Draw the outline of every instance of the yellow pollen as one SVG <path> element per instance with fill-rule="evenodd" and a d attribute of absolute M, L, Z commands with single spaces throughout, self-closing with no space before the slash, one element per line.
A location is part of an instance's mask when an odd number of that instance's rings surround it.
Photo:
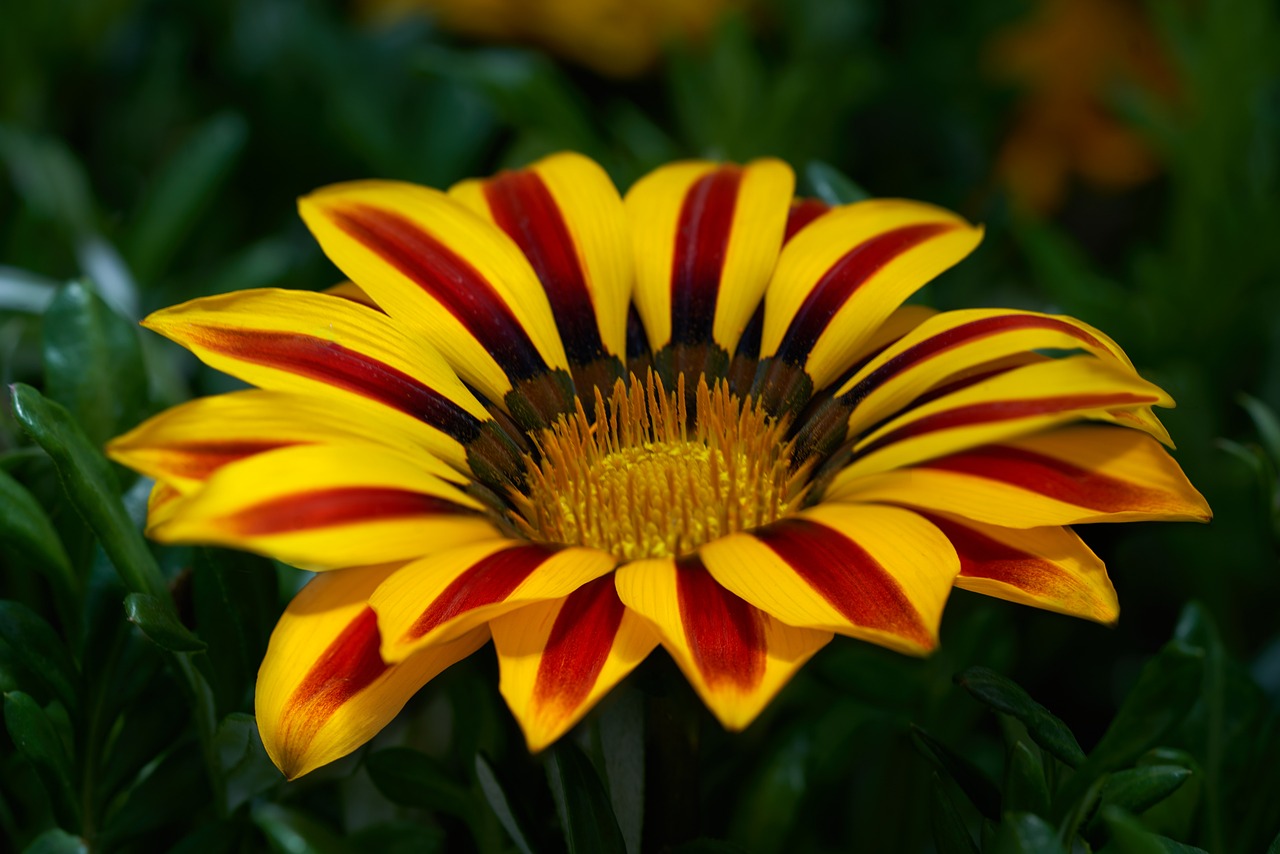
<path fill-rule="evenodd" d="M 683 374 L 672 394 L 652 372 L 643 384 L 633 375 L 628 385 L 618 380 L 607 402 L 596 389 L 593 422 L 578 399 L 576 410 L 536 438 L 540 459 L 527 458 L 529 491 L 513 497 L 521 517 L 515 521 L 525 535 L 536 541 L 596 547 L 628 560 L 683 555 L 716 538 L 765 525 L 791 512 L 802 500 L 808 470 L 791 471 L 793 443 L 785 440 L 785 425 L 768 416 L 760 406 L 733 396 L 721 381 L 712 390 L 700 375 L 694 399 L 694 418 L 688 418 Z"/>

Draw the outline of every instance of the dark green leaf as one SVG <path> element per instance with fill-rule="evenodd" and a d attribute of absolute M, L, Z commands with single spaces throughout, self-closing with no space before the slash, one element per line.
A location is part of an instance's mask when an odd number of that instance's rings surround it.
<path fill-rule="evenodd" d="M 240 805 L 278 785 L 284 777 L 270 760 L 265 750 L 254 717 L 244 713 L 232 713 L 222 720 L 216 731 L 213 744 L 226 789 L 226 809 L 233 813 Z"/>
<path fill-rule="evenodd" d="M 446 851 L 446 837 L 441 829 L 409 821 L 394 821 L 368 827 L 348 837 L 348 844 L 353 850 L 373 854 L 433 854 Z"/>
<path fill-rule="evenodd" d="M 119 484 L 108 462 L 86 437 L 65 409 L 55 402 L 46 399 L 36 390 L 24 384 L 15 384 L 12 388 L 13 407 L 17 419 L 54 462 L 60 479 L 75 506 L 94 532 L 128 588 L 136 592 L 148 593 L 164 601 L 170 601 L 168 591 L 155 560 L 127 513 L 119 497 Z"/>
<path fill-rule="evenodd" d="M 91 230 L 93 217 L 90 189 L 84 168 L 67 146 L 55 139 L 27 133 L 11 127 L 0 125 L 0 160 L 8 166 L 14 187 L 37 216 L 57 222 L 70 237 Z"/>
<path fill-rule="evenodd" d="M 279 595 L 277 575 L 271 562 L 265 558 L 218 549 L 198 549 L 192 564 L 192 574 L 196 621 L 200 634 L 209 644 L 209 661 L 220 709 L 229 710 L 240 708 L 255 681 L 257 671 L 265 653 L 271 630 L 279 614 Z"/>
<path fill-rule="evenodd" d="M 116 850 L 126 841 L 137 839 L 162 828 L 180 826 L 189 820 L 194 804 L 208 805 L 212 799 L 207 769 L 196 744 L 189 739 L 166 753 L 127 793 L 116 809 L 109 813 L 100 842 L 105 850 Z"/>
<path fill-rule="evenodd" d="M 570 741 L 564 739 L 549 752 L 546 766 L 552 794 L 557 804 L 570 854 L 607 854 L 626 854 L 625 845 L 606 792 L 594 767 L 584 753 Z"/>
<path fill-rule="evenodd" d="M 940 742 L 918 727 L 912 726 L 912 741 L 917 750 L 939 770 L 951 778 L 985 817 L 998 821 L 1001 815 L 1001 795 L 997 788 L 981 769 Z"/>
<path fill-rule="evenodd" d="M 640 854 L 644 812 L 645 756 L 643 698 L 637 690 L 623 687 L 615 690 L 598 718 L 600 749 L 604 764 L 606 783 L 614 813 L 630 854 Z"/>
<path fill-rule="evenodd" d="M 1008 752 L 1002 806 L 1005 812 L 1026 812 L 1044 816 L 1049 814 L 1050 797 L 1043 764 L 1039 756 L 1031 747 L 1022 741 L 1016 741 Z"/>
<path fill-rule="evenodd" d="M 1150 765 L 1116 772 L 1109 776 L 1102 790 L 1101 799 L 1102 806 L 1117 806 L 1131 813 L 1141 813 L 1169 796 L 1180 787 L 1192 772 L 1184 767 L 1169 765 Z"/>
<path fill-rule="evenodd" d="M 195 635 L 180 622 L 171 604 L 162 601 L 156 597 L 142 593 L 130 593 L 125 597 L 124 604 L 127 619 L 134 624 L 150 639 L 163 649 L 175 652 L 196 652 L 206 649 L 207 644 Z"/>
<path fill-rule="evenodd" d="M 279 854 L 342 854 L 355 850 L 342 841 L 336 832 L 320 824 L 302 812 L 271 803 L 262 802 L 255 805 L 251 812 L 252 821 L 262 830 L 273 850 Z"/>
<path fill-rule="evenodd" d="M 1116 806 L 1110 806 L 1103 809 L 1101 813 L 1111 835 L 1110 842 L 1100 850 L 1099 854 L 1208 854 L 1202 849 L 1183 844 L 1152 833 L 1145 829 L 1139 820 Z"/>
<path fill-rule="evenodd" d="M 1038 816 L 1025 813 L 1010 813 L 1005 816 L 995 840 L 995 851 L 999 854 L 1067 854 L 1058 838 L 1053 827 Z"/>
<path fill-rule="evenodd" d="M 794 729 L 776 742 L 735 813 L 733 838 L 759 852 L 786 850 L 799 809 L 808 791 L 809 766 L 815 747 L 813 733 L 804 727 Z"/>
<path fill-rule="evenodd" d="M 27 694 L 15 691 L 6 694 L 4 700 L 5 723 L 10 736 L 18 750 L 36 770 L 49 796 L 61 825 L 73 827 L 79 826 L 79 808 L 71 782 L 72 764 L 66 748 L 51 719 L 42 707 Z"/>
<path fill-rule="evenodd" d="M 149 281 L 163 271 L 227 177 L 243 148 L 248 135 L 248 127 L 243 118 L 236 114 L 224 113 L 211 118 L 193 132 L 156 174 L 129 233 L 128 256 L 136 273 L 142 281 Z"/>
<path fill-rule="evenodd" d="M 43 331 L 43 349 L 46 395 L 67 408 L 96 447 L 136 423 L 147 405 L 147 377 L 136 325 L 117 314 L 84 282 L 71 282 L 59 289 L 44 316 Z"/>
<path fill-rule="evenodd" d="M 1013 716 L 1023 723 L 1032 739 L 1040 746 L 1071 767 L 1076 767 L 1085 760 L 1084 754 L 1074 736 L 1064 723 L 1033 699 L 1016 683 L 987 668 L 972 667 L 957 676 L 957 683 L 977 699 L 997 711 Z"/>
<path fill-rule="evenodd" d="M 20 568 L 26 565 L 35 565 L 43 571 L 53 586 L 56 594 L 69 600 L 75 598 L 80 585 L 59 536 L 40 504 L 24 487 L 0 469 L 0 506 L 5 509 L 0 515 L 0 552 L 9 568 Z"/>
<path fill-rule="evenodd" d="M 935 772 L 931 789 L 931 821 L 933 838 L 939 854 L 978 854 L 979 850 L 959 813 L 946 790 L 942 780 Z"/>
<path fill-rule="evenodd" d="M 23 854 L 88 854 L 89 847 L 85 840 L 58 828 L 53 828 L 43 833 L 34 840 L 23 850 Z"/>
<path fill-rule="evenodd" d="M 0 639 L 3 643 L 0 655 L 16 663 L 24 674 L 35 681 L 33 685 L 39 685 L 50 698 L 56 699 L 69 711 L 77 708 L 76 686 L 78 679 L 77 669 L 63 641 L 49 624 L 21 603 L 10 601 L 0 601 Z"/>
<path fill-rule="evenodd" d="M 804 169 L 805 178 L 813 194 L 828 205 L 837 206 L 865 200 L 871 195 L 835 167 L 821 161 L 811 161 Z"/>
<path fill-rule="evenodd" d="M 1245 408 L 1254 424 L 1262 444 L 1270 458 L 1276 466 L 1280 466 L 1280 417 L 1264 402 L 1246 394 L 1241 394 L 1238 398 L 1240 405 Z"/>
<path fill-rule="evenodd" d="M 387 798 L 398 804 L 441 811 L 460 816 L 467 816 L 473 807 L 469 791 L 457 781 L 435 760 L 419 751 L 398 747 L 372 752 L 366 759 L 366 769 L 375 785 Z"/>
<path fill-rule="evenodd" d="M 532 854 L 532 849 L 510 805 L 508 798 L 487 760 L 480 754 L 476 754 L 475 763 L 475 770 L 478 782 L 491 809 L 518 849 L 524 854 Z"/>

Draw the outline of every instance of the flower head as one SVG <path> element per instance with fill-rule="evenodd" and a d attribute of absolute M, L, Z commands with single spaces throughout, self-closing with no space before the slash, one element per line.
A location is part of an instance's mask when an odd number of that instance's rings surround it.
<path fill-rule="evenodd" d="M 487 180 L 464 181 L 446 193 L 394 182 L 331 186 L 301 200 L 301 213 L 327 254 L 352 281 L 327 293 L 257 290 L 197 300 L 152 314 L 145 324 L 257 388 L 193 401 L 157 416 L 110 444 L 113 458 L 155 478 L 148 532 L 159 541 L 231 545 L 320 571 L 282 615 L 258 678 L 256 715 L 271 757 L 292 778 L 345 754 L 371 738 L 431 678 L 493 637 L 504 695 L 534 751 L 556 740 L 658 645 L 664 647 L 717 718 L 733 730 L 747 726 L 803 662 L 839 633 L 918 656 L 935 648 L 943 607 L 953 586 L 1104 622 L 1117 618 L 1116 596 L 1101 563 L 1066 525 L 1098 521 L 1209 518 L 1205 503 L 1161 446 L 1168 438 L 1150 407 L 1172 405 L 1103 333 L 1071 318 L 1025 311 L 979 310 L 935 313 L 903 300 L 975 248 L 981 231 L 949 212 L 916 202 L 873 200 L 836 208 L 793 198 L 793 173 L 781 162 L 669 164 L 639 181 L 622 200 L 603 170 L 582 156 L 561 154 Z"/>

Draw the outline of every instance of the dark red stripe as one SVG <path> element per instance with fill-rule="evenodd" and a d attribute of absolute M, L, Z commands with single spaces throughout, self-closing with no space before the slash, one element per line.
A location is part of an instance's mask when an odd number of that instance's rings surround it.
<path fill-rule="evenodd" d="M 167 456 L 164 465 L 166 471 L 181 476 L 202 479 L 223 466 L 256 454 L 281 448 L 294 446 L 303 443 L 288 441 L 239 440 L 189 442 L 159 449 Z"/>
<path fill-rule="evenodd" d="M 380 636 L 375 612 L 367 605 L 327 647 L 285 704 L 281 727 L 286 733 L 283 739 L 292 755 L 301 755 L 323 725 L 342 705 L 378 679 L 389 668 L 380 657 Z"/>
<path fill-rule="evenodd" d="M 796 312 L 780 344 L 776 356 L 793 364 L 803 364 L 815 344 L 834 316 L 861 286 L 894 259 L 931 238 L 957 228 L 953 223 L 926 223 L 898 228 L 876 236 L 856 246 L 844 255 L 822 276 Z"/>
<path fill-rule="evenodd" d="M 785 229 L 783 243 L 789 242 L 793 236 L 814 220 L 830 210 L 830 206 L 818 199 L 807 198 L 796 200 L 791 207 Z"/>
<path fill-rule="evenodd" d="M 482 559 L 459 575 L 445 590 L 430 603 L 406 632 L 402 640 L 410 641 L 424 636 L 434 629 L 464 612 L 505 600 L 535 569 L 551 556 L 553 550 L 541 545 L 527 545 L 504 549 Z"/>
<path fill-rule="evenodd" d="M 754 688 L 763 680 L 766 664 L 766 644 L 763 621 L 759 611 L 718 584 L 695 555 L 676 560 L 676 585 L 679 610 L 694 664 L 710 688 L 734 687 L 745 692 Z"/>
<path fill-rule="evenodd" d="M 615 591 L 613 575 L 608 575 L 584 585 L 567 597 L 557 616 L 542 654 L 535 682 L 534 697 L 537 703 L 556 703 L 567 711 L 579 707 L 596 683 L 615 641 L 625 610 Z"/>
<path fill-rule="evenodd" d="M 929 415 L 886 434 L 859 451 L 857 456 L 865 456 L 895 442 L 934 432 L 988 422 L 998 422 L 1070 411 L 1149 404 L 1156 399 L 1150 396 L 1131 393 L 1111 393 L 1107 394 L 1083 394 L 1020 400 L 993 401 L 967 405 Z"/>
<path fill-rule="evenodd" d="M 249 536 L 280 534 L 331 526 L 418 516 L 473 514 L 474 510 L 438 497 L 401 489 L 378 487 L 342 487 L 287 495 L 251 506 L 221 520 L 238 534 Z"/>
<path fill-rule="evenodd" d="M 336 343 L 307 335 L 263 330 L 235 330 L 209 326 L 194 328 L 189 334 L 196 344 L 242 361 L 299 375 L 366 397 L 415 417 L 466 444 L 472 441 L 479 432 L 480 422 L 448 398 L 400 370 Z"/>
<path fill-rule="evenodd" d="M 596 322 L 596 315 L 575 241 L 571 236 L 561 210 L 540 176 L 534 171 L 503 172 L 484 185 L 484 195 L 497 225 L 514 240 L 531 263 L 546 292 L 569 359 L 577 365 L 591 361 L 606 353 Z"/>
<path fill-rule="evenodd" d="M 1103 347 L 1102 343 L 1085 331 L 1056 318 L 1019 315 L 1010 315 L 979 319 L 950 329 L 921 341 L 890 359 L 862 380 L 842 397 L 842 401 L 856 405 L 873 391 L 908 369 L 950 350 L 970 342 L 1002 333 L 1031 329 L 1046 329 L 1066 334 L 1091 347 Z"/>
<path fill-rule="evenodd" d="M 437 300 L 474 335 L 514 382 L 544 373 L 548 367 L 526 332 L 487 280 L 465 259 L 407 219 L 391 212 L 365 205 L 352 205 L 341 208 L 331 208 L 329 212 L 336 225 L 400 272 Z"/>
<path fill-rule="evenodd" d="M 718 292 L 729 242 L 742 174 L 740 166 L 722 166 L 699 179 L 688 190 L 678 221 L 671 281 L 672 344 L 703 344 L 711 340 Z"/>
<path fill-rule="evenodd" d="M 919 467 L 960 473 L 1008 484 L 1074 505 L 1104 512 L 1115 512 L 1140 509 L 1165 502 L 1167 496 L 1161 491 L 1111 477 L 1101 472 L 1089 470 L 1050 456 L 1008 446 L 987 445 L 963 453 L 928 461 Z"/>
<path fill-rule="evenodd" d="M 804 582 L 818 593 L 853 625 L 888 632 L 914 641 L 925 647 L 933 647 L 933 639 L 917 610 L 893 576 L 856 542 L 829 527 L 804 519 L 793 518 L 780 521 L 755 531 L 753 535 L 784 560 Z"/>

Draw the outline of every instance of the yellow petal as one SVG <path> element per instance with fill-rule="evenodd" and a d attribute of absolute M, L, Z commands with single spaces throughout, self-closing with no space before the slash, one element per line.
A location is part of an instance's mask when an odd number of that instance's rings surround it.
<path fill-rule="evenodd" d="M 611 572 L 618 560 L 611 555 L 592 548 L 566 548 L 520 541 L 504 540 L 455 549 L 409 564 L 382 584 L 371 599 L 383 636 L 383 656 L 388 661 L 400 661 L 422 648 L 451 639 L 498 616 L 536 603 L 562 599 L 587 583 Z"/>
<path fill-rule="evenodd" d="M 649 559 L 626 564 L 616 573 L 617 592 L 624 603 L 652 623 L 660 635 L 663 644 L 706 705 L 728 730 L 741 730 L 750 724 L 805 661 L 830 640 L 831 632 L 789 626 L 721 587 L 695 556 L 678 559 Z"/>
<path fill-rule="evenodd" d="M 699 553 L 708 570 L 726 589 L 789 625 L 828 630 L 876 643 L 909 654 L 925 654 L 935 647 L 943 609 L 959 567 L 954 550 L 938 529 L 916 513 L 896 508 L 865 505 L 823 504 L 750 533 L 735 534 L 704 545 Z"/>
<path fill-rule="evenodd" d="M 360 747 L 391 721 L 411 696 L 439 672 L 478 649 L 489 637 L 483 626 L 449 644 L 431 647 L 398 664 L 386 665 L 379 656 L 377 621 L 366 601 L 375 588 L 398 567 L 393 565 L 350 569 L 317 576 L 295 597 L 275 627 L 257 679 L 255 709 L 259 729 L 269 756 L 289 780 L 295 779 Z"/>
<path fill-rule="evenodd" d="M 523 729 L 530 751 L 538 752 L 558 739 L 649 654 L 658 642 L 658 636 L 647 622 L 624 607 L 616 594 L 613 578 L 608 576 L 589 582 L 565 598 L 526 606 L 493 619 L 490 624 L 501 671 L 500 690 Z"/>
<path fill-rule="evenodd" d="M 882 472 L 851 480 L 844 493 L 850 500 L 890 502 L 943 512 L 989 524 L 1018 528 L 1098 522 L 1152 520 L 1207 521 L 1211 514 L 1207 504 L 1166 451 L 1152 438 L 1135 430 L 1097 425 L 1073 425 L 933 459 L 910 469 Z"/>
<path fill-rule="evenodd" d="M 266 452 L 220 468 L 198 491 L 183 499 L 180 508 L 153 522 L 148 534 L 161 542 L 216 544 L 253 551 L 308 569 L 331 569 L 419 557 L 458 545 L 500 537 L 475 499 L 427 471 L 429 461 L 368 444 L 351 442 L 346 444 L 306 445 Z"/>

